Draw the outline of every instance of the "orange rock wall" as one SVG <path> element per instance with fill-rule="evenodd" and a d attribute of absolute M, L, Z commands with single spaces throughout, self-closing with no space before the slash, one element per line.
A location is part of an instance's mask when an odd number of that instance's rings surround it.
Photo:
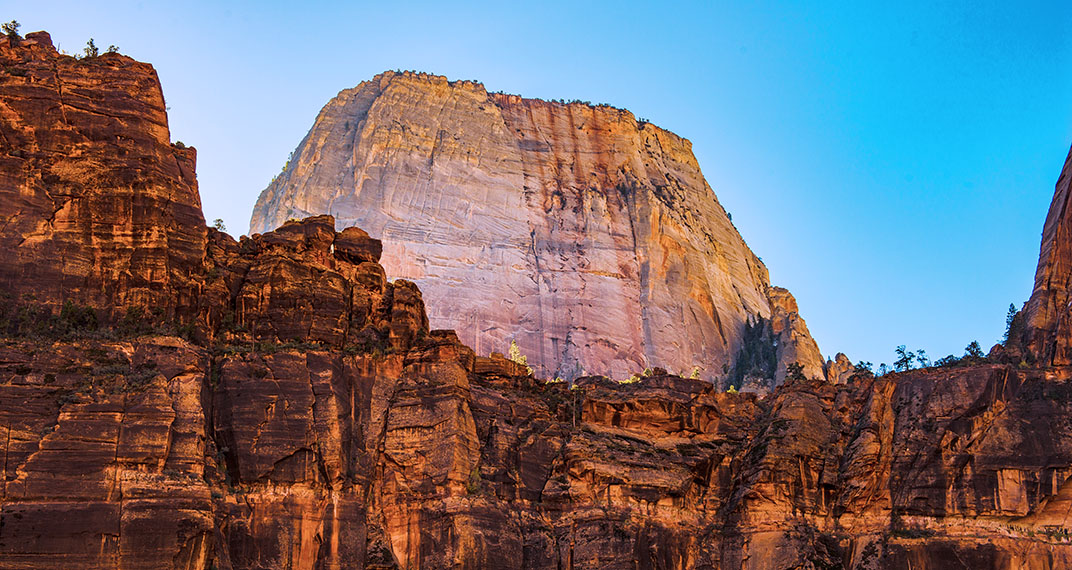
<path fill-rule="evenodd" d="M 163 95 L 154 68 L 116 53 L 79 61 L 56 53 L 47 34 L 39 32 L 17 46 L 0 37 L 0 102 L 0 247 L 7 261 L 0 270 L 0 284 L 11 296 L 33 295 L 45 300 L 72 299 L 105 307 L 152 306 L 172 317 L 197 296 L 199 285 L 187 278 L 200 270 L 206 235 L 194 171 L 196 152 L 171 145 Z"/>
<path fill-rule="evenodd" d="M 1057 183 L 1053 199 L 1043 228 L 1039 260 L 1032 297 L 1025 306 L 1012 337 L 1013 344 L 1026 349 L 1032 359 L 1047 364 L 1065 365 L 1072 364 L 1072 311 L 1070 307 L 1070 292 L 1072 288 L 1072 211 L 1070 207 L 1072 176 L 1072 150 L 1069 155 Z"/>
<path fill-rule="evenodd" d="M 110 185 L 58 183 L 70 202 L 107 194 L 115 209 L 78 207 L 65 222 L 72 228 L 112 227 L 127 219 L 147 236 L 202 236 L 197 249 L 126 251 L 104 233 L 52 233 L 39 241 L 58 252 L 40 265 L 62 283 L 94 274 L 102 286 L 64 289 L 42 280 L 32 296 L 14 277 L 0 283 L 0 405 L 0 569 L 106 568 L 260 569 L 423 568 L 627 569 L 910 568 L 1054 569 L 1072 567 L 1072 367 L 987 364 L 892 375 L 789 382 L 766 395 L 723 393 L 709 382 L 666 374 L 662 368 L 632 384 L 585 376 L 573 386 L 540 381 L 500 355 L 478 356 L 451 331 L 430 331 L 421 293 L 411 282 L 387 280 L 379 261 L 383 244 L 354 227 L 337 233 L 331 216 L 311 217 L 241 241 L 169 215 L 155 178 L 173 154 L 129 156 L 99 143 L 89 155 L 56 153 L 37 166 L 16 160 L 0 163 L 0 194 L 14 196 L 56 161 L 69 160 L 83 171 L 111 172 L 117 163 L 136 162 L 129 195 Z M 10 63 L 0 78 L 0 135 L 11 137 L 23 67 L 97 66 L 95 89 L 110 93 L 105 63 L 115 61 L 119 78 L 138 65 L 147 83 L 152 69 L 112 55 L 83 62 L 61 57 L 38 42 L 13 46 L 0 40 L 0 53 Z M 51 209 L 15 209 L 3 230 L 14 245 L 0 253 L 0 275 L 25 275 L 27 245 L 51 222 Z M 116 268 L 153 259 L 161 278 L 137 280 Z M 71 128 L 58 114 L 52 125 L 37 117 L 35 138 L 49 141 Z M 794 328 L 779 319 L 796 312 L 790 297 L 780 296 L 772 326 L 783 333 Z M 119 311 L 151 298 L 174 314 Z M 172 212 L 197 211 L 196 191 L 170 206 Z M 55 187 L 44 182 L 29 194 L 51 196 Z M 179 178 L 173 197 L 193 190 Z M 96 259 L 99 264 L 66 263 L 70 259 Z M 161 208 L 132 208 L 146 199 Z"/>

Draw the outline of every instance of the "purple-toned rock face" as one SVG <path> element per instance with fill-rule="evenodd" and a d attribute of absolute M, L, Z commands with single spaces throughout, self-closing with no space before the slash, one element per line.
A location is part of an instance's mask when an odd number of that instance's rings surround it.
<path fill-rule="evenodd" d="M 781 336 L 777 381 L 784 377 L 785 364 L 799 360 L 808 376 L 824 377 L 822 358 L 786 291 L 772 292 L 764 264 L 749 250 L 704 179 L 688 141 L 613 107 L 548 102 L 486 92 L 481 84 L 422 74 L 388 72 L 343 92 L 325 106 L 283 173 L 262 194 L 252 216 L 251 233 L 271 230 L 290 219 L 329 212 L 341 227 L 357 225 L 384 242 L 383 264 L 389 276 L 414 280 L 425 295 L 433 328 L 452 328 L 480 354 L 505 350 L 514 339 L 540 375 L 572 378 L 586 372 L 625 378 L 652 365 L 689 373 L 698 365 L 702 379 L 724 378 L 741 346 L 745 321 L 775 316 L 779 306 L 793 306 Z"/>

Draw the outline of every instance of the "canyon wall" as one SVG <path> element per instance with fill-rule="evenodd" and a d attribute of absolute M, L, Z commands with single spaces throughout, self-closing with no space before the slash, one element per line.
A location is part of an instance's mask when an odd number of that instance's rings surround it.
<path fill-rule="evenodd" d="M 0 268 L 0 284 L 10 296 L 36 296 L 43 300 L 70 299 L 103 307 L 150 306 L 173 316 L 181 305 L 193 303 L 199 286 L 187 277 L 199 269 L 204 255 L 206 234 L 194 172 L 196 151 L 171 144 L 162 90 L 153 67 L 118 54 L 106 54 L 74 64 L 73 58 L 58 58 L 47 33 L 31 34 L 17 50 L 5 45 L 7 38 L 1 38 L 4 80 L 0 116 L 0 247 L 7 261 Z"/>
<path fill-rule="evenodd" d="M 5 196 L 62 194 L 67 201 L 98 200 L 109 207 L 72 208 L 64 223 L 80 232 L 53 232 L 54 209 L 26 206 L 4 220 L 12 246 L 0 252 L 0 275 L 25 275 L 29 257 L 18 249 L 36 239 L 55 253 L 40 262 L 63 283 L 98 278 L 100 286 L 32 289 L 9 276 L 0 285 L 0 360 L 0 569 L 104 568 L 261 569 L 777 569 L 1047 569 L 1072 568 L 1072 367 L 983 363 L 874 377 L 851 373 L 836 384 L 817 379 L 789 380 L 766 395 L 722 392 L 709 382 L 655 371 L 633 383 L 583 376 L 573 385 L 542 381 L 502 356 L 480 357 L 451 331 L 431 330 L 421 293 L 411 281 L 389 281 L 380 260 L 386 246 L 355 227 L 338 232 L 331 216 L 314 216 L 238 242 L 179 212 L 198 212 L 192 176 L 156 186 L 158 173 L 194 151 L 163 146 L 110 147 L 114 132 L 68 123 L 52 88 L 33 95 L 38 69 L 86 77 L 81 96 L 103 106 L 78 121 L 100 121 L 156 100 L 157 89 L 116 89 L 110 74 L 153 85 L 153 69 L 116 55 L 78 60 L 57 54 L 39 33 L 22 42 L 0 39 L 0 191 Z M 30 124 L 36 141 L 89 132 L 78 150 L 38 158 L 34 147 L 9 144 L 21 126 Z M 97 230 L 128 223 L 145 236 L 196 236 L 175 250 Z M 795 308 L 784 295 L 766 334 L 782 335 Z M 129 160 L 133 165 L 122 184 L 97 182 L 96 175 Z M 37 98 L 52 119 L 10 110 Z M 56 160 L 66 160 L 65 177 L 42 179 Z M 151 278 L 135 279 L 131 268 L 155 263 Z M 151 131 L 158 126 L 131 116 L 122 123 Z M 143 202 L 171 208 L 133 208 Z"/>
<path fill-rule="evenodd" d="M 1018 356 L 1038 361 L 1044 364 L 1067 365 L 1072 364 L 1072 313 L 1070 309 L 1072 286 L 1072 209 L 1069 205 L 1072 176 L 1072 151 L 1070 151 L 1057 183 L 1053 199 L 1043 228 L 1039 260 L 1032 295 L 1010 331 L 1010 339 Z"/>
<path fill-rule="evenodd" d="M 808 376 L 824 377 L 823 359 L 787 291 L 772 292 L 766 267 L 748 248 L 703 177 L 689 141 L 613 107 L 543 101 L 487 92 L 482 84 L 423 74 L 388 72 L 341 93 L 324 108 L 282 172 L 262 193 L 252 215 L 251 232 L 270 231 L 289 219 L 321 214 L 334 215 L 340 227 L 359 226 L 385 243 L 384 265 L 389 275 L 415 281 L 429 302 L 430 319 L 434 327 L 453 329 L 480 354 L 504 350 L 514 339 L 540 375 L 570 379 L 589 372 L 625 378 L 653 365 L 689 374 L 697 365 L 704 380 L 724 379 L 741 347 L 745 322 L 771 318 L 779 306 L 793 306 L 791 333 L 780 337 L 778 365 L 766 383 L 782 381 L 786 364 L 799 360 Z"/>

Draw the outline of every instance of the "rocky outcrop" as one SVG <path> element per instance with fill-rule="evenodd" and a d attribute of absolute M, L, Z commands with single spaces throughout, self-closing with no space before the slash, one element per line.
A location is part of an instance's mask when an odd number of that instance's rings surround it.
<path fill-rule="evenodd" d="M 1043 364 L 1066 365 L 1072 364 L 1072 316 L 1070 292 L 1072 288 L 1072 209 L 1069 205 L 1072 176 L 1072 150 L 1058 180 L 1052 202 L 1043 228 L 1039 260 L 1032 295 L 1010 331 L 1010 348 L 1016 357 L 1036 360 Z"/>
<path fill-rule="evenodd" d="M 222 233 L 211 231 L 206 261 L 206 289 L 199 323 L 206 337 L 230 343 L 265 341 L 270 342 L 313 343 L 346 350 L 405 351 L 418 336 L 428 332 L 428 322 L 421 294 L 414 284 L 403 280 L 388 282 L 378 260 L 382 245 L 354 227 L 337 234 L 332 216 L 317 216 L 302 221 L 289 222 L 276 231 L 236 241 Z"/>
<path fill-rule="evenodd" d="M 833 383 L 844 383 L 850 380 L 853 375 L 856 374 L 856 368 L 846 355 L 838 352 L 833 360 L 828 360 L 826 364 L 826 376 L 829 381 Z"/>
<path fill-rule="evenodd" d="M 540 375 L 570 379 L 591 372 L 623 378 L 652 366 L 687 372 L 699 365 L 703 379 L 723 381 L 741 349 L 745 322 L 775 318 L 779 323 L 779 362 L 800 362 L 809 375 L 822 376 L 823 360 L 787 291 L 770 287 L 766 267 L 748 248 L 702 176 L 689 141 L 610 106 L 542 101 L 486 92 L 482 84 L 422 74 L 388 72 L 340 94 L 326 105 L 282 172 L 262 194 L 252 215 L 251 233 L 274 229 L 289 219 L 319 214 L 333 214 L 341 227 L 357 225 L 383 241 L 387 274 L 417 282 L 428 301 L 432 327 L 453 329 L 480 354 L 504 350 L 514 339 Z M 784 365 L 763 386 L 784 379 Z"/>
<path fill-rule="evenodd" d="M 675 376 L 658 367 L 625 383 L 590 375 L 573 383 L 541 381 L 499 353 L 480 357 L 451 331 L 430 330 L 419 290 L 409 281 L 388 281 L 379 260 L 382 245 L 357 228 L 337 232 L 331 216 L 313 217 L 238 241 L 202 226 L 178 227 L 158 212 L 137 210 L 132 222 L 149 233 L 205 236 L 181 280 L 174 272 L 151 290 L 162 307 L 174 308 L 178 323 L 165 323 L 152 311 L 118 310 L 143 284 L 130 278 L 111 281 L 115 302 L 86 290 L 8 296 L 0 307 L 0 568 L 368 569 L 465 568 L 733 569 L 1068 568 L 1072 559 L 1072 367 L 988 364 L 871 377 L 853 373 L 836 385 L 800 372 L 762 398 L 754 393 L 726 393 L 704 380 Z M 762 337 L 792 334 L 795 306 L 783 295 L 772 318 L 748 327 Z M 0 274 L 17 273 L 26 261 L 14 248 L 0 255 Z M 35 232 L 49 213 L 27 209 L 11 222 Z M 81 228 L 111 211 L 79 209 L 68 223 Z M 71 251 L 84 252 L 111 243 L 89 235 Z M 26 43 L 12 50 L 21 58 L 44 45 Z M 58 264 L 51 271 L 80 271 L 83 266 Z M 134 186 L 151 197 L 155 191 L 135 178 Z M 23 291 L 4 281 L 0 291 Z"/>
<path fill-rule="evenodd" d="M 801 366 L 801 373 L 808 378 L 826 378 L 824 359 L 816 343 L 811 337 L 804 321 L 799 315 L 798 307 L 795 299 L 789 291 L 780 287 L 770 287 L 767 292 L 771 307 L 771 328 L 776 340 L 775 345 L 779 348 L 776 352 L 778 359 L 775 371 L 775 385 L 782 383 L 785 379 L 789 365 L 797 364 Z M 837 379 L 831 377 L 831 382 Z"/>
<path fill-rule="evenodd" d="M 79 60 L 56 52 L 47 33 L 39 32 L 20 42 L 0 37 L 0 246 L 6 261 L 0 269 L 0 285 L 9 297 L 37 297 L 45 302 L 66 299 L 119 311 L 131 306 L 152 307 L 164 318 L 172 318 L 197 297 L 199 285 L 188 277 L 199 272 L 207 238 L 194 171 L 196 151 L 171 144 L 163 95 L 153 67 L 114 53 Z"/>

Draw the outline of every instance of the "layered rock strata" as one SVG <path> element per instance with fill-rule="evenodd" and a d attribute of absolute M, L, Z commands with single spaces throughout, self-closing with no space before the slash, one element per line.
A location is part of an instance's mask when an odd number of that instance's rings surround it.
<path fill-rule="evenodd" d="M 77 291 L 6 296 L 0 306 L 0 445 L 4 470 L 0 490 L 0 568 L 367 569 L 464 568 L 734 569 L 807 568 L 895 569 L 1004 568 L 1058 569 L 1072 566 L 1072 367 L 987 364 L 875 377 L 850 375 L 837 385 L 818 380 L 791 380 L 764 397 L 721 392 L 710 383 L 657 370 L 629 384 L 589 375 L 573 385 L 542 382 L 500 355 L 479 357 L 450 331 L 430 331 L 420 292 L 412 283 L 385 279 L 379 242 L 356 228 L 336 233 L 332 217 L 313 217 L 240 242 L 206 227 L 177 227 L 154 211 L 138 210 L 131 221 L 153 235 L 175 231 L 205 236 L 182 281 L 174 274 L 151 289 L 162 306 L 176 308 L 177 326 L 162 313 L 134 310 L 131 294 L 144 286 L 108 266 L 95 269 L 115 298 Z M 97 260 L 116 243 L 89 235 L 70 247 Z M 80 210 L 74 226 L 125 218 L 121 209 Z M 31 233 L 46 224 L 48 212 L 26 209 L 17 223 Z M 24 258 L 11 248 L 0 254 L 0 273 L 20 272 Z M 18 59 L 0 78 L 0 109 L 18 73 Z M 41 43 L 9 46 L 0 41 L 0 57 L 23 56 Z M 54 66 L 96 65 L 50 54 Z M 0 181 L 23 171 L 3 162 Z M 80 265 L 60 265 L 52 270 L 79 272 Z M 52 137 L 44 122 L 36 136 Z M 22 290 L 4 281 L 3 292 Z"/>
<path fill-rule="evenodd" d="M 823 377 L 823 360 L 787 290 L 771 288 L 765 266 L 747 247 L 703 177 L 689 141 L 611 106 L 539 101 L 485 91 L 482 84 L 422 74 L 388 72 L 341 93 L 326 105 L 282 172 L 261 195 L 253 213 L 250 232 L 270 231 L 289 219 L 325 213 L 335 216 L 341 227 L 357 225 L 384 242 L 387 275 L 414 280 L 428 299 L 432 326 L 453 329 L 480 354 L 504 350 L 514 339 L 540 374 L 573 379 L 586 371 L 624 378 L 653 365 L 686 372 L 699 365 L 704 380 L 724 379 L 741 347 L 745 322 L 776 318 L 788 332 L 777 349 L 781 361 L 799 360 L 809 376 Z M 766 385 L 784 379 L 783 365 Z"/>
<path fill-rule="evenodd" d="M 199 270 L 205 250 L 206 233 L 194 172 L 196 151 L 171 144 L 162 89 L 152 66 L 115 53 L 79 60 L 57 54 L 47 33 L 29 34 L 17 47 L 0 37 L 0 218 L 0 247 L 7 261 L 0 268 L 0 286 L 11 296 L 37 296 L 45 302 L 68 298 L 102 307 L 151 306 L 171 316 L 194 300 L 199 286 L 187 277 Z"/>
<path fill-rule="evenodd" d="M 0 350 L 0 423 L 4 428 L 5 484 L 0 510 L 0 567 L 231 568 L 904 568 L 908 559 L 914 568 L 1065 568 L 1072 562 L 1068 533 L 1072 503 L 1072 387 L 1068 370 L 1019 370 L 997 365 L 850 381 L 847 385 L 794 381 L 760 401 L 754 395 L 718 393 L 709 383 L 657 373 L 632 384 L 583 377 L 574 388 L 536 383 L 512 362 L 476 357 L 450 333 L 434 332 L 403 354 L 346 353 L 278 344 L 210 351 L 173 337 L 147 336 L 114 340 L 6 340 Z"/>

